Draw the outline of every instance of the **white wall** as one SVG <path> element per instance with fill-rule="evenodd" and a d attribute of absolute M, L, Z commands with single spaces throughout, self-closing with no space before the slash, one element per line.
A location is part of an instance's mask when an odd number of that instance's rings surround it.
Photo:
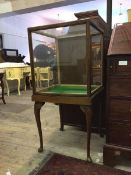
<path fill-rule="evenodd" d="M 24 60 L 24 62 L 30 62 L 29 54 L 28 43 L 27 28 L 30 27 L 40 25 L 45 25 L 53 22 L 51 21 L 49 21 L 42 18 L 38 16 L 33 16 L 33 14 L 29 13 L 31 14 L 18 15 L 14 16 L 6 17 L 0 19 L 0 33 L 4 34 L 3 35 L 3 47 L 5 48 L 14 49 L 18 49 L 20 54 L 25 55 L 26 57 Z"/>

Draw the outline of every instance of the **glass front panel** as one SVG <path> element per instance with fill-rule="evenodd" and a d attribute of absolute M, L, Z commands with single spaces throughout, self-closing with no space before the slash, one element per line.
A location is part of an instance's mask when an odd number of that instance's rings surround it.
<path fill-rule="evenodd" d="M 86 31 L 86 24 L 76 25 L 66 27 L 62 27 L 37 31 L 37 32 L 32 34 L 33 48 L 34 65 L 35 73 L 35 82 L 36 92 L 42 93 L 61 94 L 87 95 L 88 88 L 87 87 L 87 60 L 86 38 L 87 40 Z"/>
<path fill-rule="evenodd" d="M 33 53 L 34 71 L 35 85 L 36 92 L 41 93 L 48 94 L 52 94 L 85 95 L 89 95 L 97 90 L 102 84 L 102 36 L 99 30 L 92 25 L 88 26 L 88 22 L 87 24 L 80 24 L 63 27 L 35 31 L 35 33 L 32 33 Z M 90 36 L 86 36 L 89 32 Z M 89 28 L 90 32 L 86 30 Z"/>

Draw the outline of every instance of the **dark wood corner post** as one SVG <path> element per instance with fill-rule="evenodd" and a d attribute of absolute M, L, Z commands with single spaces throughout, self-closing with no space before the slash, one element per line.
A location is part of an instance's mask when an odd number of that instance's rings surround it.
<path fill-rule="evenodd" d="M 38 152 L 43 152 L 43 138 L 41 126 L 40 113 L 41 107 L 46 103 L 44 102 L 38 102 L 36 101 L 34 105 L 34 112 L 37 125 L 39 135 L 40 141 L 40 149 L 39 147 Z"/>
<path fill-rule="evenodd" d="M 90 144 L 91 134 L 91 130 L 92 116 L 93 112 L 92 114 L 92 105 L 87 105 L 89 106 L 80 106 L 81 110 L 85 113 L 86 118 L 87 132 L 87 160 L 88 162 L 92 162 L 92 160 L 90 154 Z"/>
<path fill-rule="evenodd" d="M 107 0 L 107 20 L 108 30 L 108 34 L 110 37 L 112 26 L 112 0 Z"/>

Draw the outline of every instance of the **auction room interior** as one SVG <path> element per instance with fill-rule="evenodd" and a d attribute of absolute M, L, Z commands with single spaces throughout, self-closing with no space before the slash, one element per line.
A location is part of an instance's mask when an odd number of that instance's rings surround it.
<path fill-rule="evenodd" d="M 42 1 L 28 0 L 0 0 L 0 175 L 87 175 L 91 174 L 126 175 L 130 174 L 131 170 L 131 68 L 131 2 L 128 0 L 55 0 Z"/>

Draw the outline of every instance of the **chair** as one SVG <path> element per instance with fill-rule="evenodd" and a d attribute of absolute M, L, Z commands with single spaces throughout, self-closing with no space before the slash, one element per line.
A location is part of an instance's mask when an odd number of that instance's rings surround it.
<path fill-rule="evenodd" d="M 53 80 L 53 73 L 51 69 L 51 67 L 45 67 L 41 68 L 41 66 L 38 70 L 38 72 L 39 78 L 38 76 L 40 86 L 41 88 L 41 82 L 43 81 L 47 81 L 48 83 L 48 88 L 49 86 L 50 80 Z"/>
<path fill-rule="evenodd" d="M 21 68 L 6 68 L 5 73 L 6 77 L 5 80 L 7 88 L 7 95 L 9 96 L 10 95 L 10 91 L 8 81 L 17 80 L 18 82 L 17 91 L 18 89 L 18 95 L 20 95 L 20 89 L 21 83 L 21 79 L 24 79 L 23 74 L 23 69 Z M 25 85 L 25 91 L 26 89 L 26 83 Z M 25 84 L 25 81 L 24 82 Z"/>

